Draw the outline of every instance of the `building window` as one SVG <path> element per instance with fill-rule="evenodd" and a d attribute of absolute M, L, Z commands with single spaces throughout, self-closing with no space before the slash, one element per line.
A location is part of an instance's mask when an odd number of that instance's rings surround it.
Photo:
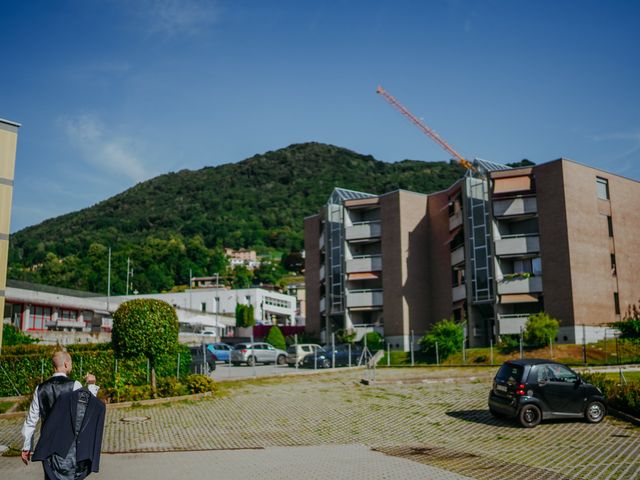
<path fill-rule="evenodd" d="M 615 254 L 610 254 L 611 268 L 611 273 L 612 275 L 616 275 L 616 259 Z"/>
<path fill-rule="evenodd" d="M 206 312 L 206 302 L 201 302 L 201 310 L 202 312 Z"/>
<path fill-rule="evenodd" d="M 620 315 L 620 309 L 619 298 L 619 294 L 616 292 L 615 291 L 613 295 L 614 297 L 614 303 L 615 313 L 616 315 Z"/>
<path fill-rule="evenodd" d="M 607 220 L 608 230 L 609 237 L 613 237 L 613 229 L 612 218 L 611 216 L 607 216 Z"/>
<path fill-rule="evenodd" d="M 600 177 L 596 177 L 597 194 L 598 198 L 606 200 L 610 199 L 609 198 L 609 191 L 608 180 Z"/>

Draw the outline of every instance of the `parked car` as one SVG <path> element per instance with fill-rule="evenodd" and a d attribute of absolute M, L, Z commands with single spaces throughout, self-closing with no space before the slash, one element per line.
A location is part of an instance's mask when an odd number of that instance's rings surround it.
<path fill-rule="evenodd" d="M 228 362 L 230 357 L 230 353 L 233 348 L 232 346 L 221 342 L 209 344 L 205 345 L 209 351 L 216 357 L 217 361 Z"/>
<path fill-rule="evenodd" d="M 277 349 L 268 343 L 255 342 L 253 343 L 244 343 L 236 345 L 234 349 L 230 352 L 231 358 L 231 363 L 236 366 L 245 363 L 248 365 L 254 365 L 257 363 L 269 364 L 276 363 L 279 365 L 285 365 L 287 352 L 281 349 Z"/>
<path fill-rule="evenodd" d="M 202 346 L 198 346 L 194 347 L 189 347 L 191 355 L 191 364 L 190 369 L 192 373 L 207 374 L 216 369 L 216 363 L 217 357 L 206 348 Z"/>
<path fill-rule="evenodd" d="M 335 345 L 335 366 L 357 366 L 362 355 L 362 349 L 358 346 L 345 344 Z M 306 368 L 331 368 L 333 364 L 334 351 L 331 347 L 319 348 L 314 352 L 304 357 L 302 366 Z"/>
<path fill-rule="evenodd" d="M 598 423 L 606 416 L 606 406 L 604 396 L 598 388 L 586 382 L 575 372 L 565 365 L 553 361 L 541 359 L 508 360 L 499 369 L 494 379 L 488 402 L 489 411 L 495 416 L 516 418 L 523 427 L 530 428 L 537 426 L 542 420 L 562 418 L 584 418 L 591 423 Z"/>
<path fill-rule="evenodd" d="M 300 366 L 304 358 L 317 350 L 323 348 L 319 345 L 315 344 L 296 344 L 290 345 L 287 349 L 287 356 L 286 360 L 289 367 L 295 367 L 296 365 Z"/>

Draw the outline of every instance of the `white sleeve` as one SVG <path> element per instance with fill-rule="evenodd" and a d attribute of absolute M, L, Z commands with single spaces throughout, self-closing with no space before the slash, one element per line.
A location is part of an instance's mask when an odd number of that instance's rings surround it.
<path fill-rule="evenodd" d="M 36 387 L 29 410 L 21 431 L 24 439 L 23 448 L 24 451 L 30 451 L 31 449 L 33 436 L 40 417 L 38 395 L 38 388 Z"/>
<path fill-rule="evenodd" d="M 100 387 L 94 384 L 89 384 L 88 386 L 87 384 L 87 389 L 95 396 L 97 397 L 97 394 L 100 388 Z M 74 383 L 74 386 L 73 391 L 78 390 L 82 388 L 82 384 L 76 380 Z"/>

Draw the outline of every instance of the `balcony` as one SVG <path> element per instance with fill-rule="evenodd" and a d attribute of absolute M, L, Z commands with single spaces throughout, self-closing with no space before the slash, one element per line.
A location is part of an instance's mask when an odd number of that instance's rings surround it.
<path fill-rule="evenodd" d="M 319 238 L 319 249 L 322 250 L 324 249 L 325 243 L 325 237 L 324 233 L 322 233 Z"/>
<path fill-rule="evenodd" d="M 363 255 L 361 256 L 356 256 L 346 261 L 346 273 L 371 272 L 378 271 L 382 270 L 382 255 Z"/>
<path fill-rule="evenodd" d="M 326 270 L 325 265 L 323 265 L 320 267 L 319 274 L 320 281 L 322 281 L 324 280 L 326 275 L 325 270 Z"/>
<path fill-rule="evenodd" d="M 461 284 L 463 285 L 454 286 L 452 289 L 452 301 L 453 303 L 457 302 L 466 298 L 466 288 L 465 284 Z"/>
<path fill-rule="evenodd" d="M 457 265 L 464 262 L 465 258 L 464 253 L 464 246 L 460 246 L 451 252 L 451 264 L 452 266 Z"/>
<path fill-rule="evenodd" d="M 540 252 L 539 235 L 537 234 L 527 234 L 525 235 L 505 235 L 500 239 L 495 241 L 495 254 L 498 256 L 518 256 L 536 253 Z"/>
<path fill-rule="evenodd" d="M 498 335 L 520 334 L 521 328 L 524 329 L 529 316 L 533 313 L 520 313 L 518 314 L 498 314 Z"/>
<path fill-rule="evenodd" d="M 527 278 L 522 278 L 518 277 L 514 278 L 504 279 L 498 282 L 498 294 L 516 294 L 539 293 L 543 291 L 542 276 L 534 276 Z"/>
<path fill-rule="evenodd" d="M 515 197 L 517 198 L 512 198 L 496 200 L 493 201 L 493 213 L 494 217 L 519 216 L 537 214 L 537 202 L 536 197 Z"/>
<path fill-rule="evenodd" d="M 347 308 L 369 308 L 382 307 L 383 303 L 383 289 L 364 289 L 362 290 L 352 290 L 347 293 L 346 298 L 346 304 Z"/>
<path fill-rule="evenodd" d="M 320 300 L 320 312 L 325 312 L 326 308 L 326 297 L 322 296 Z"/>
<path fill-rule="evenodd" d="M 462 210 L 459 210 L 449 217 L 449 230 L 451 231 L 462 224 L 463 220 L 462 214 Z"/>
<path fill-rule="evenodd" d="M 46 326 L 50 329 L 84 329 L 86 325 L 83 320 L 61 319 L 56 320 L 50 320 L 46 321 Z"/>
<path fill-rule="evenodd" d="M 359 222 L 345 228 L 345 237 L 347 241 L 367 240 L 381 237 L 381 223 L 377 220 L 372 222 Z"/>

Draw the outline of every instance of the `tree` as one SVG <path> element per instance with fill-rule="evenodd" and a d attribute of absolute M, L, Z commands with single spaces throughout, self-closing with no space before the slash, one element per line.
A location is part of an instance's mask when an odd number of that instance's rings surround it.
<path fill-rule="evenodd" d="M 559 321 L 551 317 L 546 312 L 540 312 L 536 314 L 529 316 L 524 331 L 523 338 L 526 344 L 531 345 L 548 345 L 551 339 L 555 338 L 557 335 L 559 327 Z"/>
<path fill-rule="evenodd" d="M 279 349 L 284 350 L 286 349 L 286 342 L 283 334 L 281 330 L 277 325 L 273 325 L 269 330 L 266 339 L 265 337 L 265 342 L 270 344 Z"/>
<path fill-rule="evenodd" d="M 286 271 L 291 272 L 298 274 L 302 273 L 304 270 L 304 258 L 301 252 L 297 251 L 292 251 L 287 254 L 283 254 L 281 262 L 282 266 Z"/>
<path fill-rule="evenodd" d="M 640 343 L 640 299 L 637 305 L 633 304 L 629 305 L 623 316 L 623 320 L 618 322 L 613 323 L 613 326 L 621 332 L 620 338 L 629 340 L 635 343 Z"/>
<path fill-rule="evenodd" d="M 178 319 L 174 308 L 166 302 L 153 299 L 137 299 L 122 303 L 113 316 L 112 344 L 116 355 L 121 358 L 138 358 L 142 356 L 148 358 L 151 371 L 151 386 L 154 398 L 156 394 L 156 377 L 155 368 L 160 357 L 174 353 L 178 345 Z"/>
<path fill-rule="evenodd" d="M 444 360 L 452 354 L 461 350 L 464 338 L 463 325 L 457 323 L 452 319 L 443 319 L 432 326 L 429 332 L 419 340 L 422 352 L 434 360 L 436 357 L 436 343 L 438 355 L 440 360 Z"/>
<path fill-rule="evenodd" d="M 239 265 L 232 270 L 232 285 L 234 289 L 240 289 L 247 288 L 251 286 L 253 282 L 253 274 L 247 267 L 243 265 Z"/>
<path fill-rule="evenodd" d="M 2 346 L 8 346 L 30 344 L 39 342 L 39 340 L 31 337 L 25 334 L 13 325 L 7 324 L 3 324 L 2 341 Z"/>
<path fill-rule="evenodd" d="M 254 309 L 253 305 L 237 304 L 235 312 L 236 326 L 242 328 L 247 328 L 252 327 L 255 323 L 254 313 Z"/>

